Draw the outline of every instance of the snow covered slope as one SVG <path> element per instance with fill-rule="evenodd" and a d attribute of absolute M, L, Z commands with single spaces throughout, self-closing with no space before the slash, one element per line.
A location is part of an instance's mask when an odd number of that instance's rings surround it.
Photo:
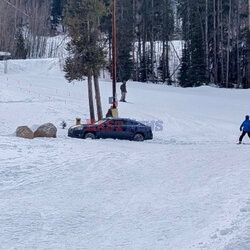
<path fill-rule="evenodd" d="M 62 130 L 59 125 L 64 118 L 69 126 L 74 123 L 76 117 L 88 119 L 87 82 L 70 84 L 65 81 L 55 58 L 51 60 L 10 61 L 9 75 L 0 74 L 0 249 L 165 249 L 169 250 L 204 249 L 245 250 L 250 248 L 250 184 L 249 180 L 250 140 L 246 138 L 246 145 L 236 145 L 239 134 L 239 126 L 245 115 L 250 113 L 249 104 L 250 90 L 228 90 L 205 87 L 193 89 L 185 89 L 129 82 L 128 87 L 128 103 L 119 105 L 120 116 L 150 121 L 164 121 L 164 131 L 154 131 L 154 140 L 141 143 L 113 140 L 86 141 L 67 138 L 67 130 Z M 32 126 L 52 121 L 58 128 L 58 138 L 26 140 L 16 138 L 13 134 L 17 126 L 24 125 Z M 104 112 L 108 110 L 108 98 L 111 94 L 111 82 L 101 81 L 101 89 Z"/>

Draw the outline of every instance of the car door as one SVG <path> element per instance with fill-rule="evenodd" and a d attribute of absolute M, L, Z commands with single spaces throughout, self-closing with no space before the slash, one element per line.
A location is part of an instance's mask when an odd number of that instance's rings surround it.
<path fill-rule="evenodd" d="M 106 138 L 121 139 L 125 139 L 126 137 L 125 132 L 126 134 L 126 130 L 124 126 L 124 120 L 122 119 L 112 119 L 106 122 L 106 128 L 104 132 L 103 133 L 103 137 Z"/>
<path fill-rule="evenodd" d="M 121 125 L 120 123 L 119 130 L 120 130 L 118 134 L 119 135 L 119 139 L 126 139 L 128 140 L 133 138 L 133 126 L 134 128 L 133 124 L 133 121 L 129 119 L 123 119 Z"/>
<path fill-rule="evenodd" d="M 125 119 L 116 119 L 115 122 L 115 138 L 118 139 L 126 139 L 127 128 L 125 123 Z"/>
<path fill-rule="evenodd" d="M 129 122 L 127 126 L 127 132 L 126 136 L 130 138 L 130 139 L 134 139 L 133 138 L 135 134 L 138 130 L 139 123 L 137 121 L 133 120 L 129 120 Z"/>
<path fill-rule="evenodd" d="M 113 120 L 114 119 L 108 119 L 103 122 L 103 123 L 99 125 L 97 129 L 98 131 L 98 136 L 101 138 L 105 139 L 109 138 L 113 138 L 114 136 L 114 128 L 115 130 L 114 125 L 115 124 Z"/>

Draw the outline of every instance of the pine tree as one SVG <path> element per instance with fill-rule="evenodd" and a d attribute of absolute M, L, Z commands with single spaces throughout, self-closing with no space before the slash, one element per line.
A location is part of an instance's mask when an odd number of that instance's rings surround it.
<path fill-rule="evenodd" d="M 187 45 L 189 55 L 190 65 L 188 70 L 190 77 L 196 79 L 188 79 L 192 81 L 189 85 L 194 86 L 198 84 L 211 82 L 220 87 L 246 87 L 248 77 L 246 72 L 247 62 L 247 36 L 248 14 L 247 10 L 248 0 L 230 0 L 226 1 L 220 0 L 179 0 L 179 11 L 183 26 L 183 39 Z M 205 78 L 203 75 L 203 67 L 205 64 Z"/>
<path fill-rule="evenodd" d="M 134 36 L 133 25 L 133 0 L 119 0 L 117 3 L 117 58 L 117 76 L 118 81 L 127 81 L 131 78 L 134 67 L 132 57 L 132 53 Z"/>
<path fill-rule="evenodd" d="M 117 21 L 117 77 L 118 81 L 126 81 L 131 78 L 134 67 L 134 62 L 132 56 L 134 36 L 133 21 L 134 23 L 133 8 L 133 0 L 118 0 L 117 3 L 117 18 L 116 23 Z M 112 69 L 111 65 L 112 61 L 111 57 L 112 53 L 111 51 L 112 45 L 112 17 L 111 13 L 104 17 L 102 21 L 102 29 L 107 35 L 107 39 L 109 43 L 109 71 L 112 76 Z M 104 0 L 106 7 L 110 8 L 112 4 L 112 0 Z"/>
<path fill-rule="evenodd" d="M 184 46 L 182 58 L 180 73 L 179 78 L 179 82 L 180 86 L 185 87 L 192 87 L 193 85 L 190 78 L 190 59 L 189 54 L 190 54 L 187 43 L 185 43 Z"/>
<path fill-rule="evenodd" d="M 66 73 L 65 76 L 69 81 L 76 80 L 83 80 L 86 76 L 88 79 L 89 107 L 91 120 L 95 119 L 93 99 L 92 82 L 94 76 L 94 81 L 96 93 L 98 119 L 102 119 L 102 115 L 101 102 L 98 79 L 100 70 L 105 64 L 106 55 L 103 42 L 100 31 L 100 19 L 105 15 L 106 11 L 104 3 L 100 0 L 68 0 L 65 10 L 65 23 L 68 28 L 68 30 L 71 40 L 68 45 L 68 50 L 71 55 L 66 61 L 66 64 L 64 69 Z"/>
<path fill-rule="evenodd" d="M 23 36 L 22 31 L 20 28 L 16 35 L 16 38 L 15 53 L 14 57 L 17 59 L 26 59 L 27 55 L 27 50 L 25 45 L 25 41 Z"/>
<path fill-rule="evenodd" d="M 180 85 L 184 87 L 199 86 L 206 83 L 206 58 L 205 43 L 203 39 L 203 21 L 201 13 L 201 9 L 205 9 L 205 2 L 201 1 L 189 0 L 180 1 L 179 9 L 180 15 L 183 20 L 183 37 L 185 44 L 184 48 L 183 53 L 182 63 L 179 77 Z"/>
<path fill-rule="evenodd" d="M 156 8 L 157 12 L 153 15 L 157 17 L 155 22 L 158 28 L 158 32 L 155 33 L 159 33 L 159 39 L 162 43 L 162 54 L 160 64 L 160 72 L 161 80 L 164 84 L 167 80 L 170 85 L 171 81 L 170 77 L 169 60 L 169 42 L 174 32 L 174 16 L 173 9 L 172 0 L 162 0 L 157 3 Z M 156 15 L 158 12 L 158 16 Z"/>
<path fill-rule="evenodd" d="M 52 18 L 51 23 L 52 21 L 52 27 L 55 29 L 61 21 L 62 19 L 64 5 L 66 1 L 67 0 L 52 0 L 51 14 Z"/>

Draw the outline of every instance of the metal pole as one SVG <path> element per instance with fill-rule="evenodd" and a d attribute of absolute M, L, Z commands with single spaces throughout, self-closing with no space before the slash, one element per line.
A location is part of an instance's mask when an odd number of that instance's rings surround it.
<path fill-rule="evenodd" d="M 113 108 L 115 108 L 117 107 L 116 102 L 116 92 L 117 74 L 117 60 L 116 49 L 117 45 L 116 32 L 116 0 L 113 0 L 113 4 L 112 27 L 112 60 L 113 84 Z"/>

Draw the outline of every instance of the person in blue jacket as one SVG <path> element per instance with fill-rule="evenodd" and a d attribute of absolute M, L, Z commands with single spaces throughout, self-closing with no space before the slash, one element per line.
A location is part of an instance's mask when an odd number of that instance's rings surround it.
<path fill-rule="evenodd" d="M 241 144 L 243 139 L 246 134 L 248 134 L 248 135 L 250 139 L 250 123 L 249 116 L 247 115 L 245 120 L 242 124 L 240 128 L 240 131 L 242 131 L 242 134 L 239 139 L 239 144 Z"/>

